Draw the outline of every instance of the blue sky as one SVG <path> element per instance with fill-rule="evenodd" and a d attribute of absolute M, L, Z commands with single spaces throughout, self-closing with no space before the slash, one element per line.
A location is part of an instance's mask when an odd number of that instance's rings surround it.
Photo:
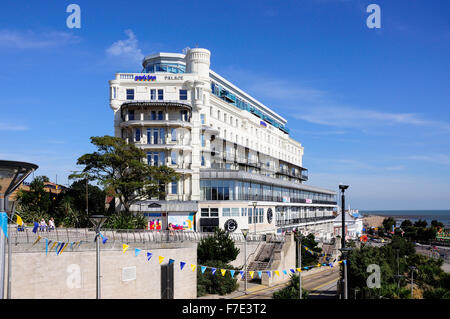
<path fill-rule="evenodd" d="M 88 137 L 113 134 L 113 111 L 109 108 L 108 82 L 116 72 L 141 72 L 141 57 L 156 52 L 181 52 L 186 47 L 203 47 L 212 51 L 211 68 L 286 118 L 293 137 L 305 146 L 304 166 L 309 169 L 310 185 L 336 189 L 339 183 L 350 184 L 346 199 L 353 209 L 450 209 L 450 26 L 449 1 L 403 0 L 391 1 L 371 0 L 235 1 L 60 1 L 2 1 L 0 13 L 0 84 L 2 95 L 0 102 L 0 135 L 2 142 L 0 158 L 33 162 L 40 166 L 36 173 L 66 185 L 69 172 L 77 169 L 76 160 L 82 154 L 93 151 Z M 373 2 L 381 7 L 381 29 L 368 29 L 366 7 Z M 81 7 L 81 29 L 68 29 L 66 8 L 72 2 Z"/>

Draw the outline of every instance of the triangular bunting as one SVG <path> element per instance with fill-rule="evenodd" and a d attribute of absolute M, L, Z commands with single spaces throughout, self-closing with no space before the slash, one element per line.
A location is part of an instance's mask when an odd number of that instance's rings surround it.
<path fill-rule="evenodd" d="M 173 259 L 169 259 L 169 265 L 175 262 L 174 261 Z"/>
<path fill-rule="evenodd" d="M 123 249 L 122 248 L 123 252 L 124 253 L 128 250 L 129 246 L 129 245 L 124 244 L 122 245 Z"/>
<path fill-rule="evenodd" d="M 214 275 L 216 271 L 216 268 L 212 268 L 212 274 Z"/>
<path fill-rule="evenodd" d="M 192 271 L 194 272 L 196 267 L 196 265 L 192 264 L 190 266 Z"/>
<path fill-rule="evenodd" d="M 135 256 L 138 256 L 140 254 L 141 250 L 142 249 L 135 248 Z"/>
<path fill-rule="evenodd" d="M 148 252 L 147 253 L 147 261 L 149 261 L 151 259 L 152 255 L 152 253 Z"/>
<path fill-rule="evenodd" d="M 234 277 L 235 271 L 236 270 L 229 270 L 230 273 L 232 278 Z"/>
<path fill-rule="evenodd" d="M 253 279 L 254 273 L 254 271 L 250 271 L 249 273 L 252 279 Z"/>
<path fill-rule="evenodd" d="M 161 256 L 159 256 L 159 263 L 160 265 L 163 261 L 165 257 Z"/>
<path fill-rule="evenodd" d="M 205 266 L 201 266 L 201 273 L 204 273 L 207 267 Z"/>
<path fill-rule="evenodd" d="M 186 263 L 181 261 L 180 264 L 180 270 L 184 270 L 183 269 Z"/>
<path fill-rule="evenodd" d="M 221 273 L 223 277 L 224 276 L 226 272 L 226 270 L 225 269 L 221 269 Z"/>

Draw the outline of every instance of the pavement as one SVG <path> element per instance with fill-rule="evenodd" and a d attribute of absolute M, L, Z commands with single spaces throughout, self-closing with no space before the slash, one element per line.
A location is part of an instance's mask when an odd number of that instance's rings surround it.
<path fill-rule="evenodd" d="M 302 287 L 308 291 L 311 299 L 325 299 L 336 298 L 336 284 L 339 279 L 339 267 L 334 267 L 312 274 L 305 274 L 302 278 Z M 244 282 L 238 281 L 239 286 L 238 290 L 224 296 L 216 295 L 205 295 L 196 299 L 271 299 L 274 292 L 283 288 L 289 284 L 289 278 L 284 282 L 268 287 L 268 286 L 250 282 L 247 283 L 247 294 L 245 294 L 244 287 Z"/>

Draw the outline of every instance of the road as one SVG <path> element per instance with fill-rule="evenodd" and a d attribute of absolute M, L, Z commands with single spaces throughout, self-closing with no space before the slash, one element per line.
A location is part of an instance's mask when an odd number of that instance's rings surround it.
<path fill-rule="evenodd" d="M 321 299 L 336 298 L 336 284 L 339 278 L 339 267 L 334 267 L 315 274 L 308 275 L 302 278 L 302 287 L 308 291 L 311 299 Z M 288 284 L 284 283 L 269 287 L 261 288 L 256 286 L 254 290 L 249 290 L 247 295 L 238 296 L 232 299 L 271 299 L 274 292 L 283 288 Z"/>

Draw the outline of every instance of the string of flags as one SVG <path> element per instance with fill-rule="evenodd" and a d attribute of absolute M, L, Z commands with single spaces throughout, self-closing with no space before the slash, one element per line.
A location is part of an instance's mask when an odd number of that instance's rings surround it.
<path fill-rule="evenodd" d="M 331 263 L 318 263 L 315 265 L 307 266 L 296 268 L 292 268 L 285 270 L 255 270 L 247 271 L 252 279 L 256 276 L 262 278 L 263 274 L 266 274 L 269 278 L 273 276 L 281 276 L 281 274 L 288 275 L 302 272 L 304 270 L 308 270 L 319 267 L 332 267 L 336 260 L 335 258 Z M 45 242 L 45 252 L 47 256 L 49 252 L 54 250 L 57 255 L 61 255 L 68 246 L 72 250 L 75 248 L 80 247 L 83 241 L 69 242 L 65 242 L 53 241 L 47 238 L 38 235 L 32 246 L 33 247 L 43 239 Z M 218 269 L 223 277 L 228 272 L 232 278 L 236 275 L 240 275 L 242 279 L 245 275 L 245 271 L 238 269 L 219 269 L 212 267 L 202 265 L 198 265 L 202 274 L 204 274 L 208 269 L 214 276 Z M 152 259 L 154 253 L 146 251 L 146 258 L 148 262 Z M 128 250 L 130 246 L 124 243 L 122 245 L 122 253 L 125 254 Z M 134 252 L 135 257 L 139 256 L 143 250 L 135 247 Z M 99 232 L 99 236 L 102 240 L 104 245 L 109 239 Z M 193 273 L 197 269 L 197 265 L 191 263 L 189 267 Z M 158 256 L 158 263 L 161 264 L 167 259 L 163 256 Z M 179 261 L 180 270 L 183 270 L 187 263 L 183 261 Z M 169 258 L 168 263 L 173 265 L 176 261 L 173 259 Z M 346 260 L 339 260 L 338 264 L 342 263 L 346 264 Z M 305 247 L 306 250 L 313 254 L 317 254 L 319 253 L 313 252 Z"/>

